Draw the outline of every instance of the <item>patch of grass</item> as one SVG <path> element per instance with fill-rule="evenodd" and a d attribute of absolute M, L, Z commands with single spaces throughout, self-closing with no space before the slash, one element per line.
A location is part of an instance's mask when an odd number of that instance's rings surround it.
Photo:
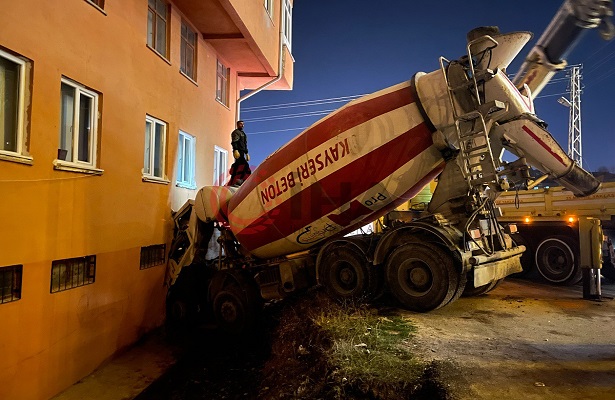
<path fill-rule="evenodd" d="M 367 383 L 376 382 L 380 385 L 388 385 L 404 382 L 416 382 L 424 373 L 424 363 L 414 358 L 410 351 L 409 341 L 416 329 L 410 321 L 400 316 L 380 316 L 375 310 L 364 307 L 329 307 L 312 318 L 313 322 L 327 334 L 332 344 L 331 348 L 327 353 L 330 362 L 336 369 L 336 373 L 340 379 L 351 379 Z"/>
<path fill-rule="evenodd" d="M 441 382 L 440 367 L 412 355 L 412 338 L 416 329 L 409 319 L 403 317 L 394 310 L 352 303 L 341 305 L 318 290 L 308 291 L 308 296 L 286 299 L 273 321 L 277 321 L 271 333 L 271 355 L 263 367 L 259 398 L 275 399 L 396 400 L 408 399 L 425 400 L 450 399 L 446 388 Z"/>

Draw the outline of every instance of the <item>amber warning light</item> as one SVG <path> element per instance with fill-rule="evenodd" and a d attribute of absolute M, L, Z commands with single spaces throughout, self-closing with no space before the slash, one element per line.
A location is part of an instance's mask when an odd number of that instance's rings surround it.
<path fill-rule="evenodd" d="M 572 216 L 568 217 L 568 222 L 571 223 L 577 222 L 576 221 L 576 217 Z"/>
<path fill-rule="evenodd" d="M 528 217 L 525 217 L 524 220 L 525 223 L 530 223 L 531 221 L 532 220 Z"/>

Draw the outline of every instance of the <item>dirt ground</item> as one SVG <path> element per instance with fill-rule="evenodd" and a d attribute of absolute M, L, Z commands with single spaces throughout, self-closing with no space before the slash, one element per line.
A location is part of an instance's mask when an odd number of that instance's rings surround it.
<path fill-rule="evenodd" d="M 426 360 L 441 360 L 452 363 L 455 373 L 448 377 L 449 392 L 459 399 L 615 399 L 615 300 L 606 300 L 602 302 L 582 300 L 582 287 L 555 287 L 522 280 L 508 279 L 487 295 L 471 298 L 463 298 L 441 309 L 425 314 L 406 313 L 419 328 L 413 346 Z M 603 296 L 615 297 L 615 285 L 603 285 Z"/>
<path fill-rule="evenodd" d="M 565 399 L 615 399 L 615 299 L 601 302 L 582 300 L 582 287 L 557 287 L 515 279 L 508 279 L 489 294 L 472 298 L 462 298 L 444 308 L 424 314 L 386 308 L 411 321 L 419 329 L 407 345 L 430 366 L 424 371 L 433 389 L 411 398 L 428 399 L 496 399 L 500 400 Z M 100 399 L 110 400 L 273 399 L 293 399 L 332 398 L 320 391 L 318 396 L 305 396 L 306 388 L 336 385 L 324 371 L 327 367 L 321 353 L 297 354 L 297 349 L 316 341 L 305 321 L 305 310 L 282 301 L 270 329 L 240 341 L 202 327 L 174 340 L 159 334 L 100 369 L 58 397 L 63 400 Z M 604 284 L 604 297 L 615 297 L 615 284 Z M 346 399 L 372 399 L 373 394 L 353 395 L 335 396 Z M 397 396 L 377 396 L 388 399 L 408 397 L 397 392 Z M 276 327 L 286 325 L 282 333 Z"/>

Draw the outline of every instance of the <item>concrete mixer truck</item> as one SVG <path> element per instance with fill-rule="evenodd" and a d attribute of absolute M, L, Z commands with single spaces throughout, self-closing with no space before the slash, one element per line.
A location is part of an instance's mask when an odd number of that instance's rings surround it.
<path fill-rule="evenodd" d="M 407 309 L 423 312 L 433 310 L 456 300 L 463 293 L 470 295 L 488 292 L 509 274 L 521 271 L 520 258 L 525 248 L 513 240 L 515 225 L 500 225 L 494 201 L 498 194 L 514 186 L 529 184 L 528 165 L 546 173 L 577 196 L 587 196 L 598 190 L 600 183 L 568 157 L 534 112 L 533 97 L 565 62 L 563 58 L 586 28 L 602 26 L 612 30 L 608 17 L 612 14 L 611 1 L 578 2 L 567 0 L 527 60 L 519 79 L 513 85 L 505 70 L 532 36 L 527 32 L 500 33 L 495 27 L 477 28 L 469 33 L 466 54 L 455 61 L 440 57 L 440 68 L 430 73 L 416 73 L 412 79 L 353 101 L 317 122 L 263 161 L 241 186 L 210 186 L 201 188 L 195 197 L 174 214 L 175 231 L 169 254 L 167 319 L 180 322 L 211 314 L 226 331 L 240 332 L 253 322 L 264 301 L 281 298 L 319 283 L 335 298 L 372 299 L 386 290 Z M 392 211 L 437 177 L 439 184 L 424 214 L 410 218 Z M 385 228 L 377 234 L 344 236 L 359 227 L 384 216 Z M 502 161 L 504 149 L 519 158 L 515 162 Z"/>

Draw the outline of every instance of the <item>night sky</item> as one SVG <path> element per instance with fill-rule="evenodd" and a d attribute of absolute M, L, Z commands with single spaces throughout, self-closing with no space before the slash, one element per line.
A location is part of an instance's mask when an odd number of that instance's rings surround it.
<path fill-rule="evenodd" d="M 342 107 L 350 96 L 370 93 L 410 79 L 417 71 L 430 72 L 439 68 L 438 58 L 456 59 L 465 53 L 466 33 L 477 26 L 496 25 L 503 32 L 530 30 L 535 36 L 508 69 L 511 79 L 517 71 L 522 61 L 559 9 L 561 1 L 518 0 L 514 1 L 477 1 L 465 2 L 449 0 L 429 1 L 390 0 L 377 2 L 364 0 L 294 0 L 293 27 L 294 87 L 292 91 L 264 91 L 243 102 L 241 118 L 245 120 L 252 164 L 256 166 L 266 157 L 310 125 L 326 115 L 321 113 Z M 568 58 L 568 64 L 583 64 L 582 125 L 583 167 L 594 172 L 604 166 L 615 172 L 615 40 L 605 42 L 596 29 L 587 32 Z M 554 77 L 554 82 L 546 86 L 535 101 L 537 116 L 548 123 L 550 132 L 566 151 L 568 134 L 568 109 L 556 102 L 560 96 L 568 97 L 566 75 L 561 72 Z M 304 103 L 294 107 L 273 107 L 277 105 L 345 97 L 345 101 L 309 106 Z"/>

